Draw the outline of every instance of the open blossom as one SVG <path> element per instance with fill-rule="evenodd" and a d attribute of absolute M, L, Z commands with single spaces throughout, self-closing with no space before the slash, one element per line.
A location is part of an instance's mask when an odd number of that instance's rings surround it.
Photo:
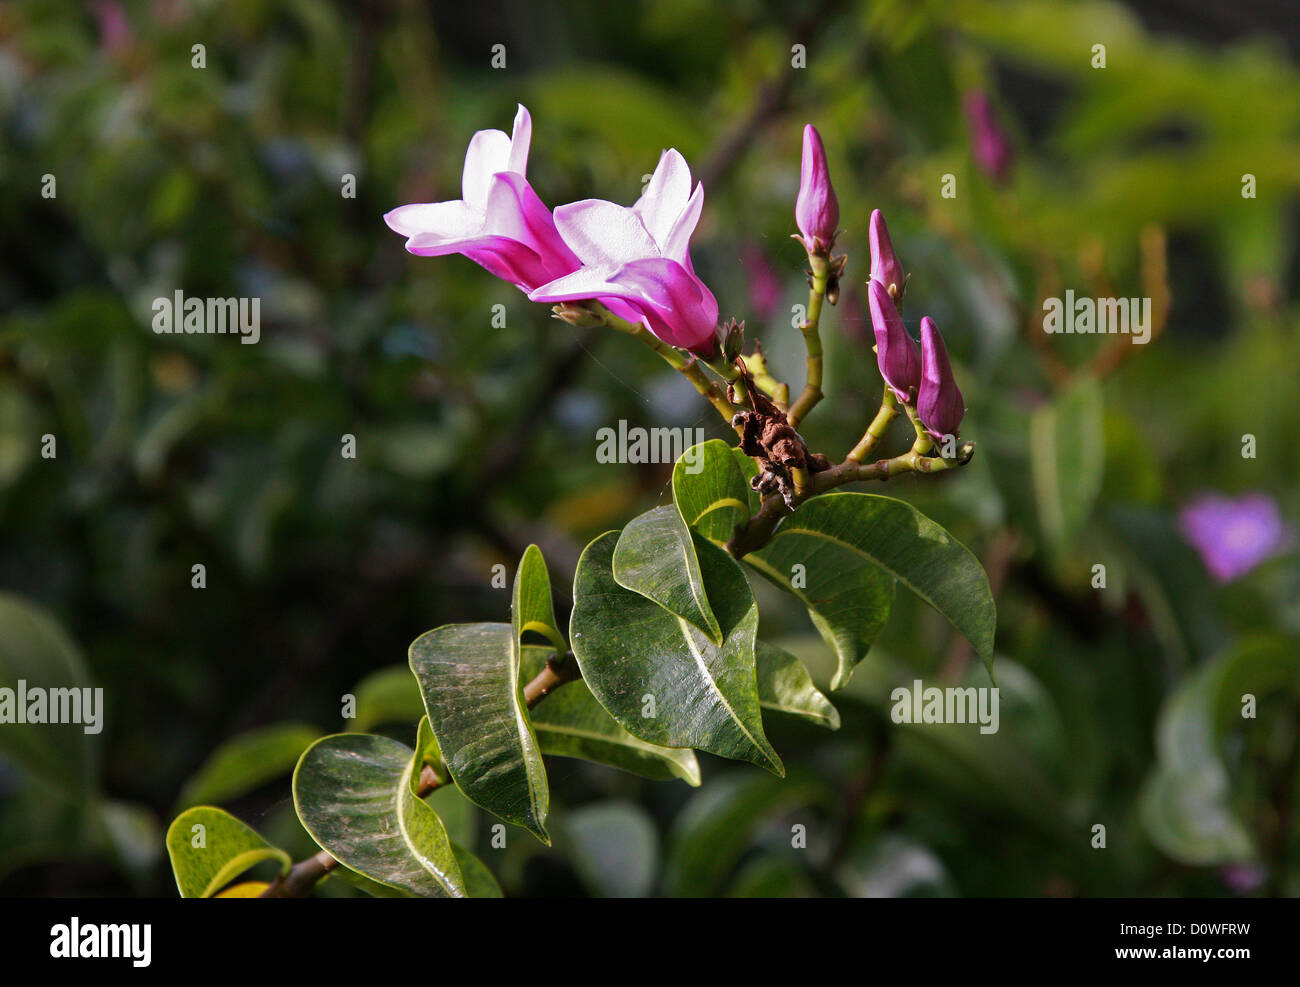
<path fill-rule="evenodd" d="M 839 220 L 838 200 L 830 180 L 824 146 L 817 129 L 810 124 L 804 128 L 801 168 L 801 178 L 795 211 L 797 227 L 800 231 L 805 248 L 811 253 L 818 250 L 829 251 L 833 245 Z"/>
<path fill-rule="evenodd" d="M 530 291 L 530 300 L 551 303 L 597 299 L 621 319 L 641 323 L 664 342 L 710 357 L 717 348 L 718 305 L 712 293 L 695 274 L 689 253 L 689 240 L 701 216 L 704 189 L 698 183 L 692 192 L 690 169 L 680 153 L 672 149 L 665 151 L 643 195 L 630 209 L 605 200 L 589 199 L 561 206 L 555 210 L 555 223 L 560 235 L 581 263 L 581 268 Z"/>
<path fill-rule="evenodd" d="M 888 289 L 893 298 L 900 299 L 904 291 L 906 279 L 901 265 L 896 257 L 883 215 L 879 209 L 874 209 L 871 214 L 869 222 L 870 279 L 879 282 Z"/>
<path fill-rule="evenodd" d="M 910 403 L 914 400 L 921 381 L 921 356 L 916 343 L 907 332 L 897 308 L 884 285 L 872 279 L 868 285 L 868 301 L 876 342 L 878 366 L 883 377 L 901 403 Z"/>
<path fill-rule="evenodd" d="M 917 402 L 917 414 L 929 433 L 937 440 L 941 440 L 947 435 L 955 435 L 965 412 L 964 400 L 953 375 L 943 339 L 934 322 L 928 316 L 921 319 L 922 377 Z"/>
<path fill-rule="evenodd" d="M 531 136 L 531 117 L 521 104 L 515 117 L 512 137 L 499 130 L 481 130 L 472 137 L 464 161 L 461 199 L 436 203 L 420 203 L 401 206 L 384 215 L 385 222 L 396 232 L 408 237 L 406 249 L 415 255 L 432 256 L 460 253 L 526 292 L 579 268 L 579 261 L 560 236 L 551 213 L 532 189 L 525 176 Z"/>
<path fill-rule="evenodd" d="M 1247 494 L 1235 500 L 1215 493 L 1205 493 L 1179 510 L 1180 531 L 1197 551 L 1210 573 L 1218 582 L 1225 583 L 1237 579 L 1283 549 L 1289 537 L 1276 502 L 1264 493 Z"/>
<path fill-rule="evenodd" d="M 965 95 L 964 106 L 972 140 L 972 153 L 977 165 L 996 182 L 1003 183 L 1008 177 L 1013 157 L 1013 151 L 1009 140 L 997 120 L 991 103 L 986 93 L 976 90 Z"/>

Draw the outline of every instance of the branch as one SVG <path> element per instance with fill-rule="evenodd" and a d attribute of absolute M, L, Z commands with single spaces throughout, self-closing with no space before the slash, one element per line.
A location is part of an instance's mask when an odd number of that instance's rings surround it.
<path fill-rule="evenodd" d="M 966 465 L 974 455 L 974 442 L 968 441 L 959 446 L 957 458 L 947 459 L 925 455 L 915 447 L 901 455 L 864 465 L 850 459 L 813 475 L 807 496 L 797 496 L 794 507 L 811 497 L 849 483 L 870 480 L 885 480 L 904 473 L 937 473 Z M 765 500 L 759 510 L 743 528 L 738 528 L 726 545 L 727 551 L 737 559 L 762 547 L 770 538 L 780 520 L 792 512 L 781 496 L 771 496 Z"/>

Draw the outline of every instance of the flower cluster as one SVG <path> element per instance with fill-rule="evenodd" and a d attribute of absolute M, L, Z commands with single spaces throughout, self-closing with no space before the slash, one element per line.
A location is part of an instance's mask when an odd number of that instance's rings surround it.
<path fill-rule="evenodd" d="M 688 245 L 704 206 L 702 185 L 693 185 L 689 167 L 680 153 L 670 149 L 663 154 L 643 194 L 631 208 L 595 198 L 547 209 L 527 180 L 526 168 L 531 138 L 531 117 L 521 104 L 510 137 L 497 130 L 478 131 L 471 140 L 464 161 L 461 200 L 400 206 L 384 216 L 389 227 L 407 238 L 407 251 L 424 256 L 460 253 L 524 291 L 531 300 L 548 303 L 597 300 L 622 319 L 643 325 L 666 343 L 709 357 L 718 349 L 718 302 L 694 272 Z"/>
<path fill-rule="evenodd" d="M 472 137 L 464 160 L 461 200 L 403 205 L 385 215 L 387 225 L 407 238 L 407 250 L 422 257 L 460 253 L 523 291 L 530 300 L 564 307 L 599 303 L 620 321 L 642 326 L 661 341 L 700 356 L 743 389 L 748 375 L 742 360 L 728 368 L 740 356 L 741 324 L 719 329 L 719 304 L 694 271 L 689 243 L 701 216 L 704 194 L 679 151 L 665 150 L 641 197 L 630 207 L 595 198 L 547 208 L 525 177 L 533 125 L 527 110 L 519 105 L 511 136 L 497 130 L 481 130 Z M 936 440 L 956 433 L 965 410 L 940 333 L 930 317 L 920 320 L 920 349 L 905 328 L 899 311 L 908 280 L 897 258 L 881 212 L 871 213 L 868 235 L 871 261 L 868 295 L 880 372 L 899 404 Z M 749 414 L 791 430 L 821 396 L 821 349 L 815 322 L 822 298 L 834 305 L 845 258 L 831 258 L 838 230 L 839 203 L 829 175 L 825 148 L 815 127 L 804 129 L 800 187 L 795 205 L 796 237 L 808 253 L 815 299 L 803 329 L 809 348 L 810 378 L 801 399 L 787 408 L 783 400 L 764 411 L 751 398 L 746 401 Z M 700 381 L 701 393 L 713 393 L 707 381 Z M 799 458 L 798 469 L 819 464 Z M 718 398 L 723 411 L 732 406 Z"/>
<path fill-rule="evenodd" d="M 938 441 L 949 435 L 955 436 L 965 412 L 964 400 L 952 372 L 943 338 L 933 320 L 927 316 L 920 321 L 921 349 L 905 329 L 899 309 L 908 280 L 894 252 L 886 224 L 879 210 L 873 210 L 869 225 L 869 243 L 871 255 L 871 279 L 868 285 L 868 300 L 875 337 L 878 365 L 883 378 L 901 404 L 914 407 L 926 431 Z"/>

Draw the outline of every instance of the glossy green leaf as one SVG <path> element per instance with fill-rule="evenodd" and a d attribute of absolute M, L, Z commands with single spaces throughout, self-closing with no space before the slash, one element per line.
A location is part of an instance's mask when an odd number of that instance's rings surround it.
<path fill-rule="evenodd" d="M 888 620 L 895 596 L 895 578 L 862 554 L 855 546 L 822 536 L 821 531 L 808 531 L 782 524 L 764 548 L 746 555 L 743 561 L 777 586 L 793 594 L 804 604 L 817 631 L 836 654 L 837 666 L 830 688 L 842 689 L 848 682 L 854 668 L 865 658 L 872 644 Z"/>
<path fill-rule="evenodd" d="M 380 884 L 422 897 L 458 897 L 466 894 L 464 881 L 442 824 L 433 809 L 415 796 L 413 788 L 419 757 L 405 745 L 381 736 L 362 734 L 337 734 L 320 739 L 304 753 L 293 778 L 293 794 L 300 821 L 314 840 L 341 863 Z"/>
<path fill-rule="evenodd" d="M 1030 435 L 1032 475 L 1040 525 L 1049 542 L 1058 550 L 1070 545 L 1091 511 L 1102 485 L 1105 459 L 1101 387 L 1095 378 L 1084 375 L 1050 402 L 1035 409 L 1030 420 Z"/>
<path fill-rule="evenodd" d="M 578 758 L 602 764 L 655 780 L 682 779 L 694 787 L 700 784 L 699 766 L 693 750 L 687 748 L 667 748 L 648 743 L 632 735 L 610 716 L 592 694 L 585 682 L 578 680 L 567 684 L 551 693 L 529 713 L 543 754 Z M 528 646 L 524 650 L 521 678 L 527 680 L 540 671 L 549 653 L 548 649 Z"/>
<path fill-rule="evenodd" d="M 211 897 L 251 867 L 266 860 L 277 860 L 283 875 L 293 864 L 288 854 L 270 844 L 249 826 L 223 810 L 209 806 L 199 806 L 187 810 L 174 819 L 164 838 L 179 892 L 185 898 Z"/>
<path fill-rule="evenodd" d="M 834 730 L 840 727 L 840 714 L 826 697 L 816 688 L 806 667 L 797 657 L 778 647 L 759 641 L 756 646 L 756 668 L 759 698 L 763 708 L 794 715 Z"/>
<path fill-rule="evenodd" d="M 451 846 L 462 873 L 469 898 L 502 898 L 503 894 L 498 882 L 485 863 L 476 855 L 459 843 L 453 842 Z"/>
<path fill-rule="evenodd" d="M 846 492 L 832 492 L 809 500 L 779 524 L 768 549 L 786 539 L 810 539 L 836 548 L 824 564 L 828 570 L 845 551 L 885 570 L 939 612 L 970 641 L 992 675 L 996 609 L 985 571 L 973 554 L 942 527 L 905 502 L 883 496 Z M 809 586 L 818 570 L 817 555 L 809 549 Z"/>
<path fill-rule="evenodd" d="M 619 534 L 612 561 L 614 578 L 620 586 L 643 596 L 703 631 L 714 644 L 721 643 L 723 635 L 707 594 L 698 556 L 697 538 L 685 524 L 675 506 L 667 505 L 652 510 L 634 519 Z"/>
<path fill-rule="evenodd" d="M 753 595 L 739 566 L 721 549 L 702 539 L 697 540 L 703 583 L 713 604 L 724 640 L 717 646 L 694 625 L 616 582 L 611 568 L 618 534 L 610 531 L 587 546 L 577 568 L 570 638 L 585 681 L 602 706 L 629 732 L 647 742 L 666 747 L 692 747 L 722 756 L 749 761 L 781 774 L 785 769 L 764 735 L 756 680 L 754 652 L 758 615 Z"/>
<path fill-rule="evenodd" d="M 750 488 L 728 444 L 720 440 L 714 439 L 691 447 L 675 464 L 672 477 L 674 503 L 685 523 L 716 544 L 725 544 L 731 537 L 735 527 L 748 521 L 750 517 Z"/>
<path fill-rule="evenodd" d="M 455 783 L 470 800 L 507 821 L 525 827 L 546 844 L 550 840 L 544 825 L 550 796 L 542 756 L 523 701 L 512 625 L 493 623 L 447 625 L 425 633 L 410 646 L 410 663 L 422 692 L 429 721 Z"/>
<path fill-rule="evenodd" d="M 201 803 L 227 802 L 249 792 L 281 775 L 290 773 L 304 750 L 321 735 L 319 730 L 309 725 L 283 722 L 249 731 L 221 743 L 187 783 L 178 799 L 177 808 L 184 808 Z"/>
<path fill-rule="evenodd" d="M 541 550 L 535 545 L 529 545 L 522 558 L 514 580 L 512 606 L 512 624 L 516 640 L 521 641 L 526 633 L 540 634 L 550 640 L 558 653 L 563 654 L 567 651 L 567 645 L 559 628 L 555 617 L 548 571 Z"/>

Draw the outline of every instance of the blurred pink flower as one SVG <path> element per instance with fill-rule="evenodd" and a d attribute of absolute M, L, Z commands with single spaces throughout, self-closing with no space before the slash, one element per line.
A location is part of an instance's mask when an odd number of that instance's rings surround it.
<path fill-rule="evenodd" d="M 126 47 L 132 39 L 133 33 L 124 9 L 117 0 L 95 0 L 93 11 L 99 28 L 101 49 L 114 54 Z"/>
<path fill-rule="evenodd" d="M 997 183 L 1004 183 L 1009 176 L 1014 154 L 1009 140 L 997 119 L 990 100 L 984 91 L 977 90 L 967 93 L 964 102 L 966 116 L 971 132 L 973 157 L 978 167 Z"/>
<path fill-rule="evenodd" d="M 761 247 L 751 244 L 742 248 L 741 260 L 745 270 L 750 299 L 750 304 L 757 318 L 765 322 L 773 313 L 780 301 L 782 293 L 781 281 Z"/>
<path fill-rule="evenodd" d="M 662 341 L 710 357 L 717 348 L 718 305 L 712 293 L 695 274 L 689 253 L 689 242 L 701 215 L 704 189 L 698 183 L 692 192 L 690 170 L 682 155 L 673 148 L 664 153 L 642 196 L 630 209 L 605 200 L 589 199 L 561 206 L 555 210 L 555 224 L 565 243 L 579 259 L 581 268 L 530 291 L 530 300 L 552 303 L 597 299 L 623 320 L 642 323 Z"/>
<path fill-rule="evenodd" d="M 1263 493 L 1246 494 L 1235 500 L 1210 491 L 1202 494 L 1179 511 L 1180 530 L 1189 543 L 1197 550 L 1210 573 L 1218 582 L 1227 583 L 1239 578 L 1267 559 L 1283 550 L 1290 536 L 1274 499 Z"/>
<path fill-rule="evenodd" d="M 551 213 L 530 186 L 525 176 L 531 136 L 531 118 L 525 107 L 519 105 L 511 137 L 498 130 L 481 130 L 472 137 L 463 163 L 462 199 L 436 203 L 418 203 L 397 207 L 383 217 L 393 231 L 408 237 L 406 250 L 421 257 L 459 253 L 526 292 L 577 269 L 581 263 L 559 235 Z"/>

